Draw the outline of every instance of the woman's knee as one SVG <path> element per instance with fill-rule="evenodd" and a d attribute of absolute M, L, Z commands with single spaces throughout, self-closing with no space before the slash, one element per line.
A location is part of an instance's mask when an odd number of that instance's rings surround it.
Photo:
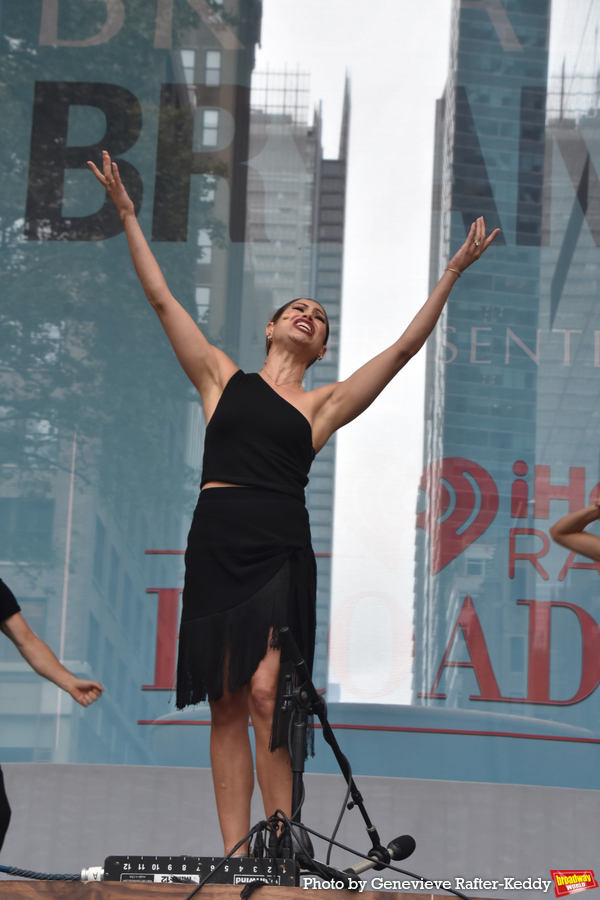
<path fill-rule="evenodd" d="M 253 714 L 272 719 L 275 707 L 277 688 L 277 682 L 271 678 L 262 676 L 258 673 L 253 679 L 250 688 L 250 697 L 252 710 Z"/>
<path fill-rule="evenodd" d="M 212 724 L 218 727 L 229 726 L 227 727 L 247 726 L 249 713 L 247 692 L 243 689 L 234 693 L 225 693 L 219 700 L 210 702 Z"/>

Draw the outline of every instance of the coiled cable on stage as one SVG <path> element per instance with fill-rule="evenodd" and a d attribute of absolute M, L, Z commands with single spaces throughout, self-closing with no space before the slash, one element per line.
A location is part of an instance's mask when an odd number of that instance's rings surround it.
<path fill-rule="evenodd" d="M 81 874 L 51 874 L 32 871 L 15 867 L 0 865 L 0 872 L 6 874 L 13 876 L 36 880 L 53 881 L 81 881 Z"/>

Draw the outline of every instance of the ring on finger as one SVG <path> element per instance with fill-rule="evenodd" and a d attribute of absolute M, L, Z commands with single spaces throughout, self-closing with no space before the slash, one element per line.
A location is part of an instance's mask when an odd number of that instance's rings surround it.
<path fill-rule="evenodd" d="M 480 241 L 474 240 L 474 244 L 477 246 L 481 245 L 480 244 Z"/>

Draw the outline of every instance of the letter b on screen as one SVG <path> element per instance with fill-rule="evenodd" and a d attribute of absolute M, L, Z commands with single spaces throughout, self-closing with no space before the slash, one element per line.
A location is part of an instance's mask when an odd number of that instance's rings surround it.
<path fill-rule="evenodd" d="M 123 87 L 100 83 L 36 82 L 35 89 L 26 210 L 25 237 L 29 240 L 70 241 L 89 241 L 109 238 L 123 231 L 123 224 L 108 194 L 101 209 L 89 216 L 64 217 L 62 213 L 65 171 L 69 169 L 87 169 L 88 158 L 100 165 L 100 153 L 103 148 L 114 158 L 127 151 L 135 142 L 140 134 L 142 123 L 141 107 L 136 97 Z M 89 146 L 67 146 L 69 110 L 72 105 L 90 106 L 100 109 L 106 117 L 106 131 L 100 142 Z M 142 180 L 137 170 L 129 163 L 119 159 L 119 170 L 138 214 L 143 192 Z"/>

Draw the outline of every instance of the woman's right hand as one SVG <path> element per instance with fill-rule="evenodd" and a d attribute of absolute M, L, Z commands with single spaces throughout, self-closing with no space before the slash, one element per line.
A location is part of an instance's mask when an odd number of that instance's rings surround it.
<path fill-rule="evenodd" d="M 111 161 L 109 154 L 103 150 L 103 172 L 102 174 L 92 161 L 88 161 L 88 164 L 98 181 L 104 186 L 115 205 L 122 221 L 129 215 L 136 217 L 133 202 L 129 197 L 121 181 L 118 169 L 117 164 Z"/>

